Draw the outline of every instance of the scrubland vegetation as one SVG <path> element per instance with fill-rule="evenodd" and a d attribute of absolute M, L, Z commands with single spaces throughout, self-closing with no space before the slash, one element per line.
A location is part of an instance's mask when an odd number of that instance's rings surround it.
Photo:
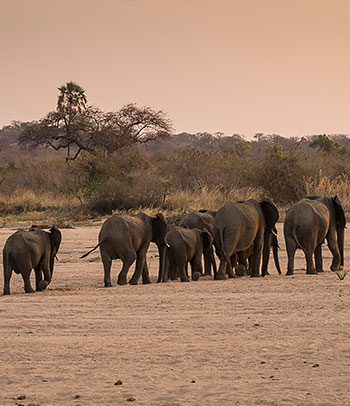
<path fill-rule="evenodd" d="M 116 113 L 103 113 L 86 105 L 86 96 L 81 104 L 75 103 L 69 98 L 64 102 L 68 85 L 61 88 L 57 110 L 38 122 L 26 123 L 17 122 L 0 129 L 0 213 L 3 222 L 24 220 L 39 221 L 56 221 L 62 226 L 71 222 L 107 215 L 116 210 L 156 212 L 161 211 L 169 218 L 173 220 L 184 212 L 193 209 L 217 209 L 229 201 L 268 196 L 278 205 L 282 216 L 288 206 L 306 195 L 338 195 L 346 212 L 350 210 L 350 135 L 316 135 L 300 138 L 286 138 L 279 135 L 256 134 L 251 142 L 240 135 L 225 136 L 221 133 L 173 134 L 170 122 L 165 113 L 129 104 Z"/>

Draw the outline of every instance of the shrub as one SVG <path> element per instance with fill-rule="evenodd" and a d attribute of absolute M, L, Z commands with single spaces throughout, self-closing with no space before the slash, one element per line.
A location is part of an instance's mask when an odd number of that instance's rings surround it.
<path fill-rule="evenodd" d="M 273 147 L 269 147 L 266 152 L 265 157 L 258 167 L 256 178 L 257 185 L 261 187 L 269 197 L 270 197 L 277 203 L 283 204 L 295 202 L 305 196 L 306 192 L 306 183 L 305 178 L 306 174 L 306 169 L 303 163 L 304 158 L 295 148 L 288 151 L 283 150 L 280 146 L 274 145 Z"/>

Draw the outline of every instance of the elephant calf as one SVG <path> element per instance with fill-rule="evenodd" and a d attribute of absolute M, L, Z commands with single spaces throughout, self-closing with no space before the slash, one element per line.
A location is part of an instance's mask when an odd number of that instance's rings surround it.
<path fill-rule="evenodd" d="M 180 226 L 188 228 L 197 228 L 202 230 L 206 229 L 214 237 L 214 233 L 213 229 L 214 225 L 214 220 L 216 213 L 215 211 L 205 210 L 201 210 L 199 211 L 191 211 L 188 213 L 180 220 L 179 225 Z M 217 269 L 214 252 L 214 247 L 212 246 L 208 252 L 204 252 L 204 275 L 211 275 L 211 269 L 212 267 L 215 276 L 217 272 Z"/>
<path fill-rule="evenodd" d="M 4 292 L 4 295 L 10 294 L 10 279 L 13 271 L 18 274 L 22 275 L 24 282 L 24 289 L 26 293 L 33 293 L 34 291 L 31 286 L 30 279 L 30 274 L 33 268 L 35 270 L 36 288 L 37 291 L 44 290 L 52 280 L 54 265 L 54 260 L 60 246 L 61 240 L 61 231 L 53 225 L 48 232 L 44 231 L 33 225 L 28 231 L 22 230 L 18 230 L 8 238 L 3 249 Z M 42 280 L 42 272 L 44 275 L 44 280 Z"/>
<path fill-rule="evenodd" d="M 189 280 L 186 270 L 186 268 L 189 261 L 191 265 L 192 275 L 192 279 L 199 275 L 203 275 L 201 258 L 203 253 L 208 253 L 212 248 L 213 238 L 207 229 L 202 230 L 194 228 L 195 229 L 190 229 L 178 226 L 175 226 L 166 234 L 165 241 L 167 248 L 167 255 L 170 265 L 177 268 L 180 274 L 181 282 L 188 282 Z M 164 268 L 163 270 L 163 276 L 164 274 Z"/>

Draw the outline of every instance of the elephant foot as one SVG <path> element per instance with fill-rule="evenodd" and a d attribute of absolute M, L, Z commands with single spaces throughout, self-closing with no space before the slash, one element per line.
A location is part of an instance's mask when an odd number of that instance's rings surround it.
<path fill-rule="evenodd" d="M 294 271 L 292 270 L 288 270 L 286 274 L 288 276 L 294 275 Z"/>
<path fill-rule="evenodd" d="M 131 279 L 129 282 L 130 285 L 138 285 L 138 281 L 134 279 Z"/>
<path fill-rule="evenodd" d="M 4 290 L 3 293 L 3 295 L 10 295 L 10 291 L 8 290 Z"/>
<path fill-rule="evenodd" d="M 332 272 L 338 271 L 342 271 L 343 270 L 343 266 L 337 265 L 339 266 L 331 265 L 330 268 Z"/>
<path fill-rule="evenodd" d="M 127 283 L 127 282 L 126 278 L 118 278 L 117 284 L 120 285 L 126 285 Z"/>
<path fill-rule="evenodd" d="M 255 272 L 253 275 L 253 272 L 250 276 L 251 278 L 260 277 L 260 275 L 259 274 L 255 274 Z"/>
<path fill-rule="evenodd" d="M 47 281 L 43 280 L 39 282 L 38 285 L 37 291 L 42 291 L 46 289 L 49 283 Z"/>
<path fill-rule="evenodd" d="M 216 278 L 216 280 L 226 280 L 226 275 L 221 273 L 217 273 Z"/>
<path fill-rule="evenodd" d="M 241 277 L 245 275 L 246 275 L 246 270 L 244 265 L 239 265 L 235 267 L 235 272 L 236 276 Z"/>
<path fill-rule="evenodd" d="M 315 269 L 311 270 L 307 270 L 306 273 L 308 275 L 317 275 L 317 273 Z"/>
<path fill-rule="evenodd" d="M 141 282 L 144 284 L 151 284 L 151 281 L 148 279 L 144 280 Z"/>
<path fill-rule="evenodd" d="M 181 282 L 190 282 L 189 278 L 186 276 L 185 277 L 181 277 Z"/>
<path fill-rule="evenodd" d="M 318 273 L 322 273 L 325 271 L 322 269 L 320 269 L 315 271 Z"/>
<path fill-rule="evenodd" d="M 233 273 L 229 273 L 228 276 L 229 279 L 238 278 L 238 275 L 237 275 Z"/>
<path fill-rule="evenodd" d="M 112 287 L 112 286 L 111 282 L 105 282 L 104 285 L 104 287 L 109 288 L 107 287 Z"/>
<path fill-rule="evenodd" d="M 29 289 L 25 289 L 25 293 L 35 293 L 35 291 L 31 288 Z"/>
<path fill-rule="evenodd" d="M 197 271 L 193 273 L 192 278 L 193 281 L 198 281 L 201 276 L 203 276 L 205 275 L 201 273 Z"/>

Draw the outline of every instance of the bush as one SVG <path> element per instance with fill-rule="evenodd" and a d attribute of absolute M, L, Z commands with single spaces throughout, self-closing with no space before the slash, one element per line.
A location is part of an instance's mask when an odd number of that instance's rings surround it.
<path fill-rule="evenodd" d="M 271 198 L 277 203 L 283 204 L 296 202 L 306 195 L 306 179 L 307 171 L 303 162 L 306 159 L 294 149 L 285 152 L 280 146 L 276 145 L 267 149 L 265 157 L 259 166 L 256 175 L 257 186 L 259 186 L 264 190 L 265 194 Z"/>

